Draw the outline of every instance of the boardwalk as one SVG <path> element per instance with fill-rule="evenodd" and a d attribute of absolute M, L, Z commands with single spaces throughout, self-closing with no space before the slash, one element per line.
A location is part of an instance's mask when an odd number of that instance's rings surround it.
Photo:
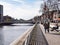
<path fill-rule="evenodd" d="M 28 45 L 48 45 L 48 44 L 41 30 L 39 25 L 37 25 L 33 31 L 31 32 L 33 32 L 31 37 L 30 44 Z"/>

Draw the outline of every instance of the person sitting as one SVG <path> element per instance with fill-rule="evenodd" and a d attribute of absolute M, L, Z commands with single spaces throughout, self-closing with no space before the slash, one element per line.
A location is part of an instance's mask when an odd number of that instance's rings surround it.
<path fill-rule="evenodd" d="M 60 31 L 56 30 L 56 29 L 60 28 L 59 27 L 57 23 L 55 28 L 54 26 L 51 31 L 55 31 L 54 30 L 58 32 Z"/>

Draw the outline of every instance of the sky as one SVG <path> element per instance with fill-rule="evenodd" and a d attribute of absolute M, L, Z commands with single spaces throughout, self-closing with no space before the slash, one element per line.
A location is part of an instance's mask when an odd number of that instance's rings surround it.
<path fill-rule="evenodd" d="M 40 6 L 43 2 L 43 0 L 0 0 L 0 4 L 3 5 L 3 13 L 4 17 L 6 15 L 8 15 L 16 19 L 17 18 L 18 19 L 22 18 L 23 19 L 27 19 L 25 20 L 30 19 L 37 15 L 41 15 L 41 13 L 39 13 L 40 7 Z"/>

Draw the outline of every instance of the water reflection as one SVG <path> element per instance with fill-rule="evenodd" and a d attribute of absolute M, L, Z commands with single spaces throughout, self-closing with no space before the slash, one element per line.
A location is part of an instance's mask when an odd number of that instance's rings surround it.
<path fill-rule="evenodd" d="M 8 45 L 12 42 L 17 38 L 23 34 L 32 24 L 12 24 L 14 25 L 10 25 L 0 26 L 0 45 Z M 13 37 L 13 38 L 12 39 L 12 37 Z"/>
<path fill-rule="evenodd" d="M 22 23 L 20 24 L 19 22 L 18 24 L 6 25 L 2 25 L 5 26 L 32 26 L 34 24 L 26 23 Z"/>
<path fill-rule="evenodd" d="M 3 32 L 2 28 L 3 30 L 3 26 L 0 26 L 0 45 L 4 45 L 4 41 Z"/>
<path fill-rule="evenodd" d="M 24 23 L 22 24 L 14 24 L 9 26 L 32 26 L 34 24 Z"/>

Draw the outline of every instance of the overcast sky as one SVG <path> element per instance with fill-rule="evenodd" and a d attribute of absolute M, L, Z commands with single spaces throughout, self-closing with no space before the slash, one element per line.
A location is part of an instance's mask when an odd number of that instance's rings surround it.
<path fill-rule="evenodd" d="M 40 14 L 39 11 L 41 3 L 43 3 L 43 1 L 41 0 L 0 0 L 0 4 L 3 5 L 4 9 L 4 15 L 8 15 L 14 18 L 16 18 L 21 19 L 19 18 L 25 19 L 29 19 L 34 17 L 35 16 Z"/>

